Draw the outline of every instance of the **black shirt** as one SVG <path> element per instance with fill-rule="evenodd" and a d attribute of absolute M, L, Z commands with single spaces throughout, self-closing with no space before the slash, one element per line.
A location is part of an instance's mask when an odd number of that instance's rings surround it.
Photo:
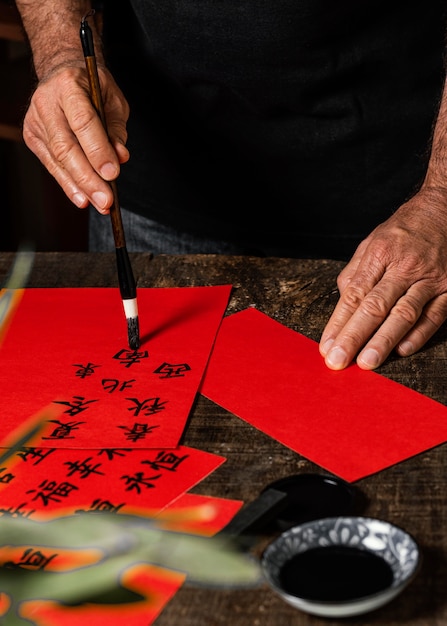
<path fill-rule="evenodd" d="M 440 0 L 243 0 L 125 0 L 105 4 L 105 48 L 111 70 L 129 101 L 131 112 L 128 128 L 131 158 L 118 179 L 122 207 L 188 232 L 238 242 L 254 249 L 267 244 L 282 256 L 347 258 L 366 235 L 411 196 L 422 182 L 444 79 L 445 3 Z"/>

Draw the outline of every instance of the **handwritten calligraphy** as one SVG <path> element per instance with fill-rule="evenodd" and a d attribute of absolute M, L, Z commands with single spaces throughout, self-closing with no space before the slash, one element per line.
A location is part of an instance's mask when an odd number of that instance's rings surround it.
<path fill-rule="evenodd" d="M 18 423 L 44 406 L 53 404 L 63 410 L 54 421 L 49 420 L 42 434 L 42 445 L 58 448 L 148 448 L 177 447 L 198 389 L 221 321 L 226 309 L 231 287 L 226 285 L 215 287 L 198 287 L 139 290 L 139 314 L 142 345 L 137 351 L 127 348 L 127 329 L 123 323 L 122 308 L 116 300 L 116 289 L 26 289 L 2 346 L 0 369 L 1 402 L 8 408 L 0 424 L 0 440 L 4 438 Z"/>
<path fill-rule="evenodd" d="M 40 519 L 60 511 L 75 513 L 101 512 L 130 513 L 137 512 L 144 515 L 144 511 L 161 510 L 224 462 L 225 458 L 192 448 L 181 446 L 175 449 L 131 449 L 127 448 L 90 450 L 69 449 L 65 450 L 53 449 L 43 454 L 40 448 L 24 448 L 13 455 L 0 470 L 0 475 L 9 476 L 3 483 L 0 478 L 1 499 L 0 516 L 25 517 Z"/>

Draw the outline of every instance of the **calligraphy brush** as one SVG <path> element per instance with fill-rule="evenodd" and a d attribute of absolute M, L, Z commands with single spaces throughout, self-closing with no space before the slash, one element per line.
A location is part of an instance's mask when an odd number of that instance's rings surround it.
<path fill-rule="evenodd" d="M 124 230 L 118 196 L 116 181 L 109 181 L 114 199 L 113 205 L 110 209 L 110 214 L 115 245 L 118 276 L 120 291 L 123 302 L 124 310 L 127 321 L 129 347 L 134 350 L 138 349 L 140 344 L 138 311 L 136 293 L 136 285 L 126 246 Z M 93 9 L 81 19 L 80 36 L 87 70 L 92 102 L 102 122 L 104 128 L 107 133 L 107 127 L 97 68 L 92 32 L 86 18 L 94 14 Z"/>

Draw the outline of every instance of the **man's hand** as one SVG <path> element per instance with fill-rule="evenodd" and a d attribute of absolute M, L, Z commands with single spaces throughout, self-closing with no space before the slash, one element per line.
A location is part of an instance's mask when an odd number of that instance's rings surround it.
<path fill-rule="evenodd" d="M 418 351 L 439 328 L 447 318 L 447 194 L 444 190 L 425 187 L 385 222 L 377 227 L 359 246 L 351 260 L 339 275 L 337 284 L 341 296 L 320 339 L 320 350 L 328 367 L 336 370 L 343 369 L 355 359 L 361 369 L 374 369 L 383 363 L 394 348 L 400 356 L 408 356 Z"/>
<path fill-rule="evenodd" d="M 107 213 L 114 200 L 109 182 L 119 175 L 120 165 L 128 160 L 129 154 L 125 144 L 127 140 L 126 126 L 129 113 L 127 101 L 105 65 L 101 40 L 94 17 L 90 21 L 94 43 L 108 133 L 104 129 L 102 123 L 91 102 L 88 79 L 80 36 L 80 24 L 84 16 L 92 14 L 91 0 L 24 0 L 15 0 L 33 55 L 33 63 L 38 82 L 24 120 L 23 135 L 26 144 L 54 177 L 74 204 L 81 208 L 87 207 L 91 202 L 101 213 Z"/>
<path fill-rule="evenodd" d="M 110 187 L 106 182 L 118 177 L 121 163 L 128 161 L 129 154 L 125 144 L 127 137 L 126 124 L 129 113 L 128 104 L 109 72 L 103 68 L 98 68 L 108 128 L 108 137 L 90 99 L 88 81 L 84 63 L 79 67 L 74 64 L 58 68 L 37 85 L 24 120 L 23 135 L 26 144 L 54 177 L 74 204 L 81 208 L 87 207 L 90 201 L 101 213 L 108 213 L 113 197 Z"/>

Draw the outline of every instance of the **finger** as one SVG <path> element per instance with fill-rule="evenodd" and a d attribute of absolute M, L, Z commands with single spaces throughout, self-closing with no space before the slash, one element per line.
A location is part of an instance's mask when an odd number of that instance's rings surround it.
<path fill-rule="evenodd" d="M 45 142 L 35 139 L 33 142 L 33 151 L 39 158 L 48 171 L 56 180 L 62 188 L 69 199 L 79 208 L 85 208 L 89 205 L 89 200 L 85 193 L 83 192 L 66 171 L 58 167 L 46 146 Z M 25 143 L 29 146 L 29 142 L 25 139 Z"/>
<path fill-rule="evenodd" d="M 98 211 L 104 214 L 108 213 L 113 200 L 113 195 L 109 185 L 96 175 L 99 184 L 93 187 L 93 191 L 88 194 L 88 186 L 84 184 L 84 170 L 91 170 L 91 166 L 85 163 L 86 158 L 76 141 L 72 140 L 70 150 L 74 152 L 78 151 L 78 156 L 72 155 L 71 159 L 73 163 L 68 169 L 62 165 L 59 159 L 55 158 L 48 148 L 46 142 L 35 138 L 33 142 L 33 151 L 36 153 L 43 164 L 61 187 L 67 196 L 74 204 L 80 208 L 85 208 L 90 204 L 94 205 Z"/>
<path fill-rule="evenodd" d="M 59 126 L 55 127 L 52 123 L 47 129 L 33 109 L 29 114 L 24 127 L 23 135 L 26 144 L 36 155 L 75 205 L 82 208 L 91 203 L 102 213 L 107 213 L 113 201 L 113 196 L 109 185 L 92 167 L 74 134 L 68 126 L 65 118 L 61 118 Z M 117 170 L 114 166 L 113 176 Z"/>
<path fill-rule="evenodd" d="M 394 278 L 392 271 L 387 275 L 387 279 L 383 279 L 381 269 L 375 272 L 371 270 L 367 271 L 358 271 L 355 277 L 351 278 L 345 289 L 341 292 L 339 300 L 322 334 L 320 341 L 320 352 L 325 358 L 333 347 L 335 338 L 337 338 L 346 326 L 355 313 L 359 322 L 364 324 L 362 336 L 367 339 L 370 333 L 381 323 L 397 300 L 406 291 L 408 284 L 399 276 Z M 356 343 L 361 339 L 357 338 Z"/>
<path fill-rule="evenodd" d="M 364 250 L 368 244 L 368 240 L 365 240 L 358 246 L 354 254 L 349 261 L 346 266 L 342 269 L 337 278 L 337 285 L 340 293 L 342 293 L 359 270 L 360 265 L 364 254 Z"/>
<path fill-rule="evenodd" d="M 407 282 L 400 280 L 388 274 L 386 279 L 382 279 L 375 287 L 368 292 L 368 286 L 364 287 L 357 282 L 350 284 L 343 293 L 328 324 L 328 338 L 320 349 L 325 359 L 326 365 L 332 369 L 343 369 L 355 358 L 359 351 L 382 325 L 407 288 Z M 395 344 L 388 349 L 390 331 L 386 327 L 386 331 L 379 344 L 379 354 L 388 353 L 409 329 L 409 324 L 401 333 L 395 340 Z M 409 316 L 413 310 L 410 302 L 400 301 L 399 308 L 395 310 L 391 326 L 392 330 L 399 325 L 400 316 L 404 311 Z M 427 298 L 422 301 L 425 304 Z M 374 357 L 372 352 L 369 356 Z M 407 296 L 408 301 L 412 299 Z"/>
<path fill-rule="evenodd" d="M 93 140 L 89 139 L 89 155 L 85 152 L 85 147 L 79 144 L 75 136 L 69 142 L 65 136 L 60 139 L 54 137 L 51 146 L 53 150 L 54 159 L 55 177 L 62 177 L 65 171 L 70 177 L 83 191 L 99 212 L 106 213 L 113 202 L 113 195 L 107 181 L 115 179 L 119 172 L 119 167 L 113 162 L 103 162 L 98 173 L 91 166 L 92 153 L 100 154 L 102 147 L 102 142 L 95 144 Z"/>
<path fill-rule="evenodd" d="M 129 150 L 127 148 L 121 141 L 116 141 L 113 145 L 113 146 L 118 157 L 119 163 L 121 164 L 125 163 L 129 160 L 130 156 Z"/>
<path fill-rule="evenodd" d="M 106 213 L 114 200 L 108 182 L 119 175 L 120 161 L 128 159 L 128 151 L 121 142 L 127 138 L 125 129 L 120 134 L 116 131 L 115 143 L 121 143 L 119 157 L 110 142 L 101 121 L 91 103 L 87 89 L 83 89 L 80 85 L 87 84 L 84 76 L 75 69 L 68 73 L 61 72 L 51 84 L 47 83 L 36 90 L 25 118 L 23 134 L 26 143 L 52 174 L 70 198 L 78 206 L 84 206 L 90 202 L 102 213 Z M 54 93 L 59 95 L 54 103 Z M 112 127 L 117 128 L 118 124 L 114 122 Z"/>
<path fill-rule="evenodd" d="M 67 111 L 67 119 L 74 136 L 86 158 L 85 162 L 97 172 L 101 178 L 108 181 L 116 179 L 119 174 L 119 162 L 116 152 L 100 119 L 95 110 L 89 104 L 85 104 L 71 117 L 71 110 Z M 73 167 L 77 161 L 71 161 L 73 156 L 78 157 L 78 153 L 73 155 L 71 149 L 62 140 L 59 144 L 54 143 L 53 149 L 56 157 L 64 167 Z M 86 179 L 87 185 L 90 181 Z M 90 179 L 94 181 L 94 176 Z"/>
<path fill-rule="evenodd" d="M 396 303 L 385 320 L 358 355 L 357 360 L 358 366 L 363 369 L 374 369 L 383 363 L 389 355 L 398 344 L 419 322 L 425 305 L 428 299 L 426 290 L 419 285 L 415 285 L 408 290 Z"/>
<path fill-rule="evenodd" d="M 64 139 L 70 140 L 74 136 L 85 154 L 88 162 L 103 179 L 112 180 L 119 175 L 119 162 L 115 151 L 109 140 L 108 135 L 91 101 L 89 86 L 84 72 L 79 70 L 73 74 L 73 72 L 62 72 L 58 77 L 58 85 L 61 115 L 57 117 L 51 115 L 46 121 L 49 138 L 54 138 L 54 142 L 62 132 L 62 141 L 52 147 L 52 151 L 66 169 L 70 169 L 70 163 L 65 162 L 69 154 L 65 147 Z M 117 129 L 116 114 L 114 113 L 112 126 L 116 138 Z M 109 110 L 115 110 L 108 102 L 104 106 Z M 60 123 L 65 115 L 66 120 L 64 124 Z M 66 134 L 67 127 L 71 131 L 70 135 Z M 41 112 L 43 120 L 45 113 Z M 40 103 L 37 99 L 36 106 Z M 123 137 L 123 143 L 127 137 Z"/>
<path fill-rule="evenodd" d="M 396 351 L 399 355 L 404 357 L 415 353 L 428 341 L 447 319 L 447 294 L 442 294 L 427 303 L 420 317 L 417 322 L 413 327 L 402 339 L 396 347 Z"/>
<path fill-rule="evenodd" d="M 368 262 L 365 261 L 364 244 L 368 245 L 366 239 L 357 249 L 351 260 L 340 273 L 336 280 L 340 295 L 340 298 L 320 338 L 320 352 L 325 357 L 331 348 L 335 338 L 369 293 L 382 278 L 385 271 L 384 260 L 377 256 L 366 256 Z M 396 297 L 400 296 L 407 289 L 403 289 Z"/>

